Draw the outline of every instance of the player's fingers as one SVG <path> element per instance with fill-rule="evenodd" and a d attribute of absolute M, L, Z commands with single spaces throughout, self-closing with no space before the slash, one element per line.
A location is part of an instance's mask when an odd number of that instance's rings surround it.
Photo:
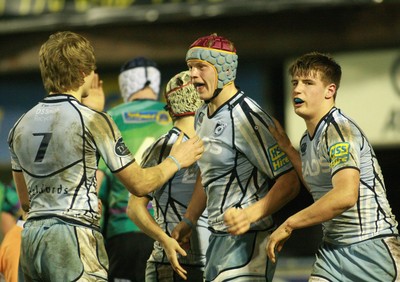
<path fill-rule="evenodd" d="M 286 135 L 285 131 L 283 127 L 280 123 L 276 118 L 272 118 L 277 132 L 278 132 L 282 135 Z"/>
<path fill-rule="evenodd" d="M 202 139 L 197 135 L 190 139 L 190 142 L 194 145 L 194 149 L 193 151 L 199 159 L 199 155 L 200 157 L 204 151 L 204 147 Z"/>
<path fill-rule="evenodd" d="M 236 228 L 235 227 L 233 231 L 232 231 L 234 235 L 238 235 L 244 232 L 241 230 L 245 229 L 245 227 L 241 225 L 237 225 Z"/>
<path fill-rule="evenodd" d="M 182 141 L 184 134 L 185 133 L 181 132 L 178 137 L 175 143 L 178 144 L 180 144 Z"/>
<path fill-rule="evenodd" d="M 174 229 L 171 234 L 171 238 L 172 238 L 178 241 L 179 237 L 179 235 L 178 231 Z"/>
<path fill-rule="evenodd" d="M 229 226 L 229 225 L 233 225 L 233 224 L 235 221 L 234 213 L 235 214 L 234 208 L 229 208 L 224 214 L 224 220 L 225 224 Z"/>
<path fill-rule="evenodd" d="M 246 232 L 248 229 L 246 224 L 241 224 L 243 225 L 237 225 L 231 228 L 229 231 L 232 235 L 240 235 Z"/>
<path fill-rule="evenodd" d="M 229 229 L 228 227 L 228 232 L 233 235 L 238 235 L 237 232 L 238 234 L 238 229 L 234 227 L 230 227 Z"/>
<path fill-rule="evenodd" d="M 171 265 L 175 272 L 185 280 L 188 278 L 186 276 L 187 272 L 179 263 L 176 257 L 173 257 L 175 258 L 171 261 Z"/>
<path fill-rule="evenodd" d="M 191 138 L 190 139 L 190 140 L 193 144 L 197 146 L 197 148 L 198 148 L 202 147 L 203 143 L 201 138 L 197 135 L 196 135 Z"/>
<path fill-rule="evenodd" d="M 276 249 L 279 253 L 281 251 L 286 241 L 287 240 L 283 240 L 279 242 L 276 247 Z"/>
<path fill-rule="evenodd" d="M 227 225 L 232 227 L 235 226 L 240 228 L 241 227 L 245 225 L 245 218 L 243 212 L 244 211 L 237 208 L 230 208 L 224 215 L 224 220 Z"/>
<path fill-rule="evenodd" d="M 179 246 L 176 251 L 181 255 L 183 256 L 187 256 L 187 254 L 185 250 L 181 247 Z"/>
<path fill-rule="evenodd" d="M 95 73 L 93 77 L 92 84 L 92 88 L 97 88 L 98 86 L 98 82 L 99 84 L 98 80 L 99 80 L 98 74 Z"/>
<path fill-rule="evenodd" d="M 181 243 L 184 244 L 188 243 L 190 238 L 186 235 L 181 238 Z"/>
<path fill-rule="evenodd" d="M 270 259 L 274 264 L 275 262 L 275 243 L 271 241 L 269 242 L 268 243 L 266 247 L 267 254 Z"/>
<path fill-rule="evenodd" d="M 176 269 L 178 270 L 175 270 L 180 277 L 185 280 L 187 280 L 187 278 L 186 274 L 187 274 L 185 270 L 185 273 L 183 269 L 183 271 L 180 269 Z"/>

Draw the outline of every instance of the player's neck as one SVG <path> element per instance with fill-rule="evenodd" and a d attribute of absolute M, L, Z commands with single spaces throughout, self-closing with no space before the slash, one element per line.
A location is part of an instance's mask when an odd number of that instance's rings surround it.
<path fill-rule="evenodd" d="M 62 94 L 70 95 L 74 97 L 79 101 L 81 102 L 82 98 L 82 91 L 75 91 L 69 90 L 67 91 L 63 91 L 62 93 L 54 92 L 50 92 L 49 95 L 53 95 Z"/>
<path fill-rule="evenodd" d="M 329 104 L 325 105 L 321 105 L 321 106 L 316 112 L 311 114 L 308 116 L 303 116 L 303 120 L 304 119 L 306 124 L 307 130 L 310 136 L 314 136 L 315 131 L 323 118 L 330 112 L 335 105 L 333 104 Z"/>
<path fill-rule="evenodd" d="M 221 105 L 222 105 L 236 94 L 238 90 L 233 82 L 230 84 L 225 86 L 218 96 L 211 100 L 211 101 L 208 105 L 208 111 L 211 116 Z"/>
<path fill-rule="evenodd" d="M 183 117 L 175 121 L 174 126 L 178 128 L 191 138 L 191 137 L 195 136 L 194 121 L 194 116 L 185 116 L 187 117 Z"/>
<path fill-rule="evenodd" d="M 129 101 L 140 100 L 148 99 L 149 100 L 157 100 L 157 96 L 150 87 L 147 87 L 137 92 L 130 97 Z"/>

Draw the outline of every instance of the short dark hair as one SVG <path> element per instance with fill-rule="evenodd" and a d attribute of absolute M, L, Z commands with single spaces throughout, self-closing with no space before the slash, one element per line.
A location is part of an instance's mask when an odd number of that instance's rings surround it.
<path fill-rule="evenodd" d="M 296 59 L 296 61 L 291 65 L 289 69 L 289 73 L 292 77 L 298 75 L 309 75 L 314 72 L 319 72 L 321 76 L 321 80 L 328 84 L 333 82 L 336 86 L 336 91 L 339 89 L 342 73 L 341 67 L 330 55 L 317 52 L 312 52 L 304 55 Z"/>

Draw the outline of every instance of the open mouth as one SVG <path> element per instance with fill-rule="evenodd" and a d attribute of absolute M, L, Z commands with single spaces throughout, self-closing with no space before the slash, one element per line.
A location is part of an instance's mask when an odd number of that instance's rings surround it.
<path fill-rule="evenodd" d="M 193 84 L 197 91 L 198 90 L 200 89 L 198 88 L 201 88 L 205 86 L 205 84 L 203 83 L 193 83 Z"/>

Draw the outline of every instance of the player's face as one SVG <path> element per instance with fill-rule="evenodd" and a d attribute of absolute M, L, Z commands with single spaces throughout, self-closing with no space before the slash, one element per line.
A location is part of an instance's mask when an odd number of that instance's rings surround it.
<path fill-rule="evenodd" d="M 212 98 L 213 94 L 217 87 L 218 79 L 216 71 L 214 67 L 209 63 L 204 61 L 198 60 L 190 60 L 187 62 L 190 73 L 192 82 L 200 96 L 200 99 L 205 100 Z"/>
<path fill-rule="evenodd" d="M 303 118 L 307 120 L 317 119 L 319 121 L 320 118 L 327 113 L 334 104 L 333 94 L 335 93 L 336 87 L 334 84 L 328 84 L 322 81 L 320 74 L 317 72 L 311 72 L 307 74 L 294 75 L 291 81 L 292 87 L 292 101 L 295 113 Z"/>

